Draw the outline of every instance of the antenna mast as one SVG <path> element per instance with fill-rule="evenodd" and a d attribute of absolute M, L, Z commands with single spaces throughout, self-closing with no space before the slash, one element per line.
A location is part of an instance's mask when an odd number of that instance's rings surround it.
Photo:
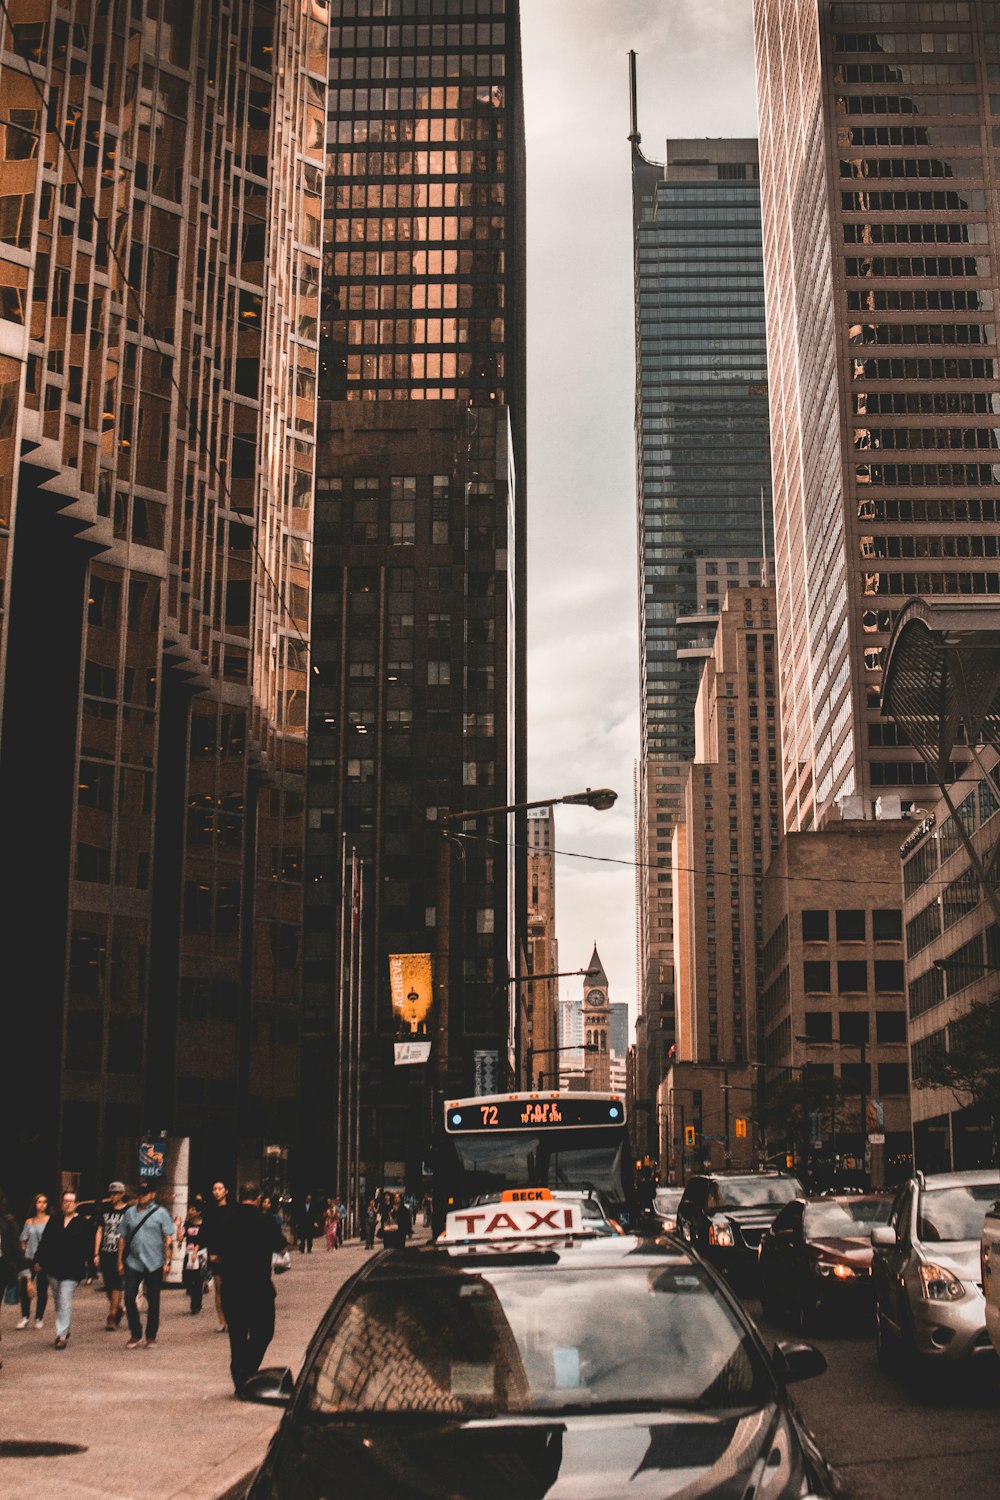
<path fill-rule="evenodd" d="M 630 115 L 630 131 L 627 139 L 636 147 L 640 144 L 641 138 L 637 122 L 637 94 L 636 71 L 636 53 L 631 49 L 628 53 L 629 71 Z"/>

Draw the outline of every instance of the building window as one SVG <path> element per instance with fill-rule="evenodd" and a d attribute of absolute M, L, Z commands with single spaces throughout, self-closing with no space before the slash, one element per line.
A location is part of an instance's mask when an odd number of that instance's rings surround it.
<path fill-rule="evenodd" d="M 902 993 L 904 986 L 904 966 L 902 960 L 876 960 L 874 962 L 874 973 L 875 989 L 877 993 L 897 992 Z"/>
<path fill-rule="evenodd" d="M 870 1032 L 868 1012 L 848 1012 L 840 1011 L 839 1016 L 839 1037 L 841 1044 L 855 1046 L 868 1042 Z"/>
<path fill-rule="evenodd" d="M 830 965 L 828 961 L 804 961 L 803 970 L 804 987 L 807 992 L 821 992 L 828 993 L 830 989 Z"/>
<path fill-rule="evenodd" d="M 863 960 L 839 960 L 837 966 L 839 991 L 846 993 L 867 993 L 868 981 L 868 963 Z"/>
<path fill-rule="evenodd" d="M 875 909 L 872 913 L 873 938 L 876 942 L 891 941 L 900 941 L 902 937 L 902 912 L 898 909 Z"/>
<path fill-rule="evenodd" d="M 880 1063 L 877 1070 L 879 1095 L 906 1095 L 909 1087 L 908 1070 L 906 1063 Z"/>
<path fill-rule="evenodd" d="M 832 1013 L 828 1011 L 806 1011 L 805 1016 L 805 1034 L 810 1041 L 821 1042 L 832 1042 Z"/>
<path fill-rule="evenodd" d="M 837 940 L 841 942 L 865 942 L 866 933 L 865 912 L 862 908 L 836 911 L 836 932 Z"/>
<path fill-rule="evenodd" d="M 891 1044 L 906 1043 L 906 1017 L 903 1011 L 880 1011 L 876 1012 L 876 1037 L 878 1042 Z"/>
<path fill-rule="evenodd" d="M 825 942 L 829 940 L 829 913 L 825 910 L 812 910 L 806 909 L 801 912 L 803 941 L 810 942 Z"/>

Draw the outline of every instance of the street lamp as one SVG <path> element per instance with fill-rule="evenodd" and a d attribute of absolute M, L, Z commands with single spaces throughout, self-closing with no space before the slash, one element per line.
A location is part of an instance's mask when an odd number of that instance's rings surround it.
<path fill-rule="evenodd" d="M 589 789 L 563 796 L 453 812 L 438 807 L 437 820 L 441 830 L 437 869 L 436 941 L 435 946 L 436 1016 L 433 1055 L 433 1072 L 436 1094 L 443 1095 L 448 1091 L 450 1072 L 450 971 L 451 841 L 458 836 L 450 832 L 451 827 L 486 817 L 503 815 L 561 804 L 584 805 L 599 811 L 609 810 L 617 801 L 617 792 L 608 788 Z"/>

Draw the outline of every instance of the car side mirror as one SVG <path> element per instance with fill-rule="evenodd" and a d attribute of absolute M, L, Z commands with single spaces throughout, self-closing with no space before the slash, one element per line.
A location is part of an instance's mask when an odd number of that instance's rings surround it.
<path fill-rule="evenodd" d="M 812 1344 L 789 1341 L 780 1341 L 774 1345 L 773 1359 L 776 1370 L 783 1384 L 788 1384 L 821 1375 L 827 1371 L 827 1362 L 822 1352 Z"/>
<path fill-rule="evenodd" d="M 240 1391 L 241 1399 L 259 1404 L 287 1407 L 291 1402 L 294 1389 L 294 1378 L 289 1368 L 267 1367 L 250 1376 L 243 1384 Z"/>
<path fill-rule="evenodd" d="M 897 1243 L 896 1231 L 891 1226 L 883 1225 L 873 1227 L 871 1238 L 872 1249 L 885 1248 L 893 1248 Z"/>

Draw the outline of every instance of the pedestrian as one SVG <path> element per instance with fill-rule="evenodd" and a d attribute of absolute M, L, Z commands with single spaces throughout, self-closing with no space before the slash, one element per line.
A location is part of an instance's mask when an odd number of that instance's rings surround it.
<path fill-rule="evenodd" d="M 412 1233 L 413 1227 L 413 1219 L 412 1214 L 406 1202 L 404 1195 L 400 1194 L 396 1198 L 396 1212 L 397 1232 L 399 1236 L 398 1247 L 405 1248 L 406 1242 Z"/>
<path fill-rule="evenodd" d="M 122 1294 L 123 1283 L 118 1264 L 118 1246 L 122 1222 L 128 1207 L 125 1184 L 118 1179 L 108 1184 L 109 1199 L 100 1207 L 95 1236 L 94 1253 L 100 1268 L 104 1291 L 108 1301 L 108 1311 L 105 1326 L 105 1331 L 114 1331 L 119 1327 L 123 1317 Z"/>
<path fill-rule="evenodd" d="M 373 1196 L 369 1201 L 366 1211 L 365 1220 L 365 1250 L 371 1250 L 374 1246 L 374 1242 L 378 1221 L 378 1213 L 376 1200 Z"/>
<path fill-rule="evenodd" d="M 422 1202 L 422 1220 L 424 1228 L 431 1227 L 433 1207 L 431 1193 L 425 1193 Z"/>
<path fill-rule="evenodd" d="M 327 1252 L 337 1247 L 337 1233 L 338 1221 L 335 1202 L 333 1199 L 328 1198 L 326 1208 L 324 1212 L 324 1232 Z M 339 1203 L 339 1199 L 335 1201 Z"/>
<path fill-rule="evenodd" d="M 8 1211 L 4 1193 L 0 1189 L 0 1310 L 6 1298 L 7 1292 L 17 1283 L 22 1269 L 22 1253 L 17 1225 L 13 1217 Z"/>
<path fill-rule="evenodd" d="M 344 1244 L 347 1220 L 347 1205 L 338 1197 L 335 1201 L 335 1207 L 337 1215 L 337 1242 L 338 1248 Z"/>
<path fill-rule="evenodd" d="M 383 1194 L 379 1234 L 386 1248 L 400 1248 L 398 1219 L 397 1214 L 397 1197 L 390 1194 Z"/>
<path fill-rule="evenodd" d="M 240 1187 L 238 1206 L 226 1216 L 218 1249 L 223 1272 L 223 1307 L 229 1334 L 231 1362 L 230 1367 L 236 1396 L 241 1396 L 246 1381 L 259 1370 L 265 1352 L 273 1336 L 275 1320 L 275 1294 L 272 1276 L 272 1256 L 286 1249 L 283 1233 L 272 1217 L 260 1211 L 260 1187 L 252 1181 Z"/>
<path fill-rule="evenodd" d="M 296 1240 L 300 1253 L 312 1253 L 313 1241 L 317 1217 L 315 1204 L 311 1193 L 307 1192 L 297 1209 L 295 1218 Z"/>
<path fill-rule="evenodd" d="M 87 1261 L 92 1251 L 93 1238 L 91 1227 L 78 1210 L 77 1194 L 70 1189 L 61 1194 L 60 1211 L 50 1217 L 39 1240 L 34 1267 L 36 1274 L 43 1270 L 48 1278 L 55 1307 L 55 1349 L 65 1349 L 70 1335 L 73 1299 L 77 1286 L 85 1277 Z"/>
<path fill-rule="evenodd" d="M 203 1240 L 204 1225 L 200 1206 L 195 1200 L 188 1204 L 186 1219 L 181 1231 L 183 1254 L 182 1284 L 188 1296 L 192 1315 L 199 1314 L 202 1307 L 207 1259 L 207 1253 Z"/>
<path fill-rule="evenodd" d="M 20 1246 L 25 1260 L 19 1274 L 19 1291 L 22 1316 L 17 1325 L 18 1330 L 27 1328 L 31 1320 L 31 1298 L 35 1295 L 35 1314 L 34 1325 L 37 1330 L 42 1328 L 48 1296 L 48 1279 L 44 1270 L 34 1274 L 33 1268 L 40 1240 L 50 1216 L 48 1199 L 45 1194 L 36 1194 L 33 1203 L 33 1214 L 25 1220 L 20 1236 Z"/>
<path fill-rule="evenodd" d="M 155 1184 L 142 1179 L 138 1185 L 137 1201 L 126 1212 L 122 1220 L 118 1249 L 119 1269 L 124 1279 L 124 1298 L 129 1331 L 128 1350 L 143 1345 L 143 1332 L 137 1301 L 140 1286 L 144 1283 L 147 1308 L 145 1339 L 145 1348 L 156 1348 L 159 1323 L 160 1297 L 164 1272 L 170 1265 L 174 1236 L 174 1223 L 168 1212 L 155 1200 Z"/>
<path fill-rule="evenodd" d="M 209 1272 L 212 1280 L 218 1332 L 227 1332 L 222 1299 L 222 1274 L 215 1248 L 216 1241 L 220 1238 L 225 1218 L 230 1211 L 228 1188 L 222 1179 L 213 1182 L 211 1189 L 212 1201 L 206 1210 L 203 1221 L 204 1225 L 203 1240 L 207 1252 Z"/>

